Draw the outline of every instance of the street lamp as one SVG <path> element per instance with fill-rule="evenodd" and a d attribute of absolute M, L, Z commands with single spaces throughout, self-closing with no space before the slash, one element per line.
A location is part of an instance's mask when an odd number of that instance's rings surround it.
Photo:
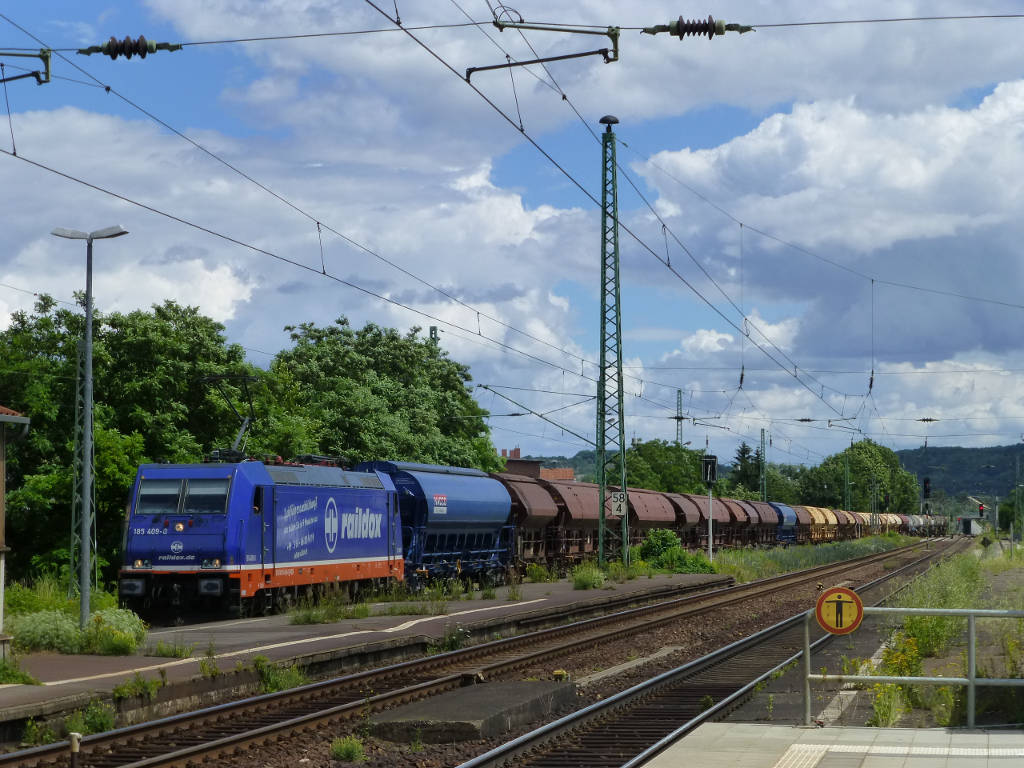
<path fill-rule="evenodd" d="M 107 239 L 129 234 L 122 226 L 111 226 L 88 233 L 64 228 L 55 228 L 51 234 L 67 239 L 87 240 L 85 330 L 84 358 L 83 429 L 82 496 L 81 501 L 79 577 L 80 599 L 80 626 L 84 629 L 88 623 L 90 612 L 90 565 L 92 479 L 93 429 L 92 318 L 93 314 L 92 295 L 92 263 L 93 241 L 97 239 Z"/>

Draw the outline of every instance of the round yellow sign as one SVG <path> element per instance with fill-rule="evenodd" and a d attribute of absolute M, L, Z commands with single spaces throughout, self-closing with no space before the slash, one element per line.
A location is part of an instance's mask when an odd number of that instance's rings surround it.
<path fill-rule="evenodd" d="M 816 619 L 823 629 L 833 634 L 847 634 L 853 632 L 861 623 L 864 613 L 864 606 L 859 596 L 850 589 L 842 587 L 834 587 L 824 591 L 818 599 L 815 610 Z"/>

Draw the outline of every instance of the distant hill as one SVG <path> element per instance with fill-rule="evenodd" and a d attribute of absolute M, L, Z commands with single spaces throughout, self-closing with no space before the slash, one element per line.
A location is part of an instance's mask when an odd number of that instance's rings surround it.
<path fill-rule="evenodd" d="M 917 475 L 920 480 L 930 477 L 933 494 L 941 492 L 952 498 L 966 495 L 1007 498 L 1013 490 L 1018 459 L 1020 463 L 1020 482 L 1024 485 L 1024 443 L 1014 445 L 978 448 L 946 447 L 930 447 L 896 451 L 897 456 L 906 470 Z M 535 456 L 527 457 L 543 462 L 544 467 L 572 467 L 578 478 L 593 478 L 595 455 L 594 450 L 584 450 L 571 457 L 557 456 Z M 720 473 L 728 473 L 729 467 L 723 462 L 720 466 Z"/>
<path fill-rule="evenodd" d="M 940 490 L 953 497 L 967 495 L 1005 498 L 1011 493 L 1015 483 L 1015 476 L 1018 460 L 1020 464 L 1021 483 L 1024 483 L 1024 444 L 978 448 L 946 447 L 932 447 L 903 450 L 895 452 L 906 470 L 917 474 L 919 481 L 926 477 L 930 478 L 933 494 Z"/>

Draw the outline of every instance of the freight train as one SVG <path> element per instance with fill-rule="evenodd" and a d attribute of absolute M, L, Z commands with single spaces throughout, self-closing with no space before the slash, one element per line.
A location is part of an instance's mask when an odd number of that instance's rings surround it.
<path fill-rule="evenodd" d="M 342 591 L 350 593 L 391 581 L 419 583 L 440 577 L 495 582 L 533 562 L 561 572 L 597 553 L 599 488 L 591 483 L 549 480 L 508 473 L 488 474 L 476 469 L 381 461 L 363 463 L 349 469 L 324 464 L 245 461 L 179 465 L 153 464 L 140 466 L 132 489 L 124 536 L 124 562 L 119 574 L 119 595 L 123 605 L 148 614 L 208 609 L 229 615 L 263 613 L 286 607 L 299 599 Z M 715 546 L 771 546 L 854 538 L 879 530 L 924 535 L 945 533 L 944 520 L 928 516 L 861 513 L 768 502 L 736 500 L 628 488 L 630 544 L 639 543 L 651 528 L 675 530 L 685 547 L 706 548 L 710 515 Z M 605 513 L 608 529 L 617 532 L 622 519 L 611 514 L 610 501 Z"/>

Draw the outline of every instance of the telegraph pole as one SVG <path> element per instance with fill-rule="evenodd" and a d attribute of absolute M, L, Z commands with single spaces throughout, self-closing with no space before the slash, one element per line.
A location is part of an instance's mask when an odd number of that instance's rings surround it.
<path fill-rule="evenodd" d="M 604 564 L 606 555 L 606 524 L 605 506 L 609 476 L 620 485 L 620 492 L 613 496 L 613 512 L 621 515 L 621 549 L 623 562 L 628 563 L 629 536 L 628 531 L 628 503 L 626 479 L 626 463 L 621 334 L 621 305 L 617 194 L 617 173 L 615 135 L 611 127 L 620 121 L 610 114 L 599 119 L 605 128 L 602 138 L 602 256 L 600 335 L 600 354 L 597 399 L 596 459 L 599 490 L 599 563 Z M 608 459 L 608 448 L 618 451 L 612 461 Z"/>

